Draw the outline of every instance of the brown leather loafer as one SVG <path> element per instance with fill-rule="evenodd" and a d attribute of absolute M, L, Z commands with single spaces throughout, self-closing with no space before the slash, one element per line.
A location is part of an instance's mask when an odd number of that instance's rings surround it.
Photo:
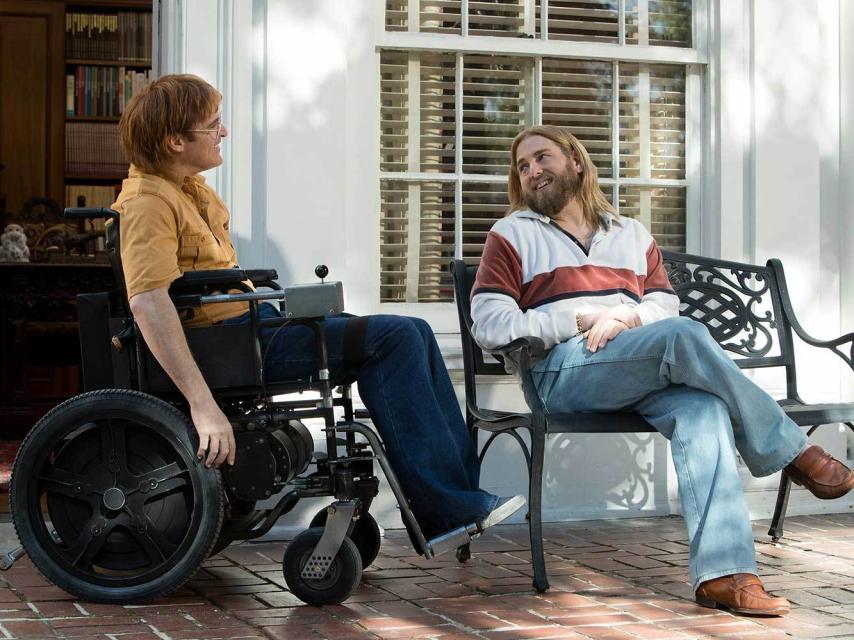
<path fill-rule="evenodd" d="M 832 499 L 840 497 L 849 492 L 854 486 L 854 473 L 845 465 L 834 458 L 817 445 L 811 445 L 799 454 L 797 458 L 785 468 L 785 472 L 793 482 L 806 488 L 814 495 L 821 499 Z"/>
<path fill-rule="evenodd" d="M 773 596 L 766 592 L 762 583 L 756 575 L 743 573 L 724 576 L 704 582 L 700 585 L 695 595 L 697 603 L 705 607 L 727 610 L 734 613 L 757 616 L 780 616 L 788 614 L 790 609 L 789 603 L 785 598 Z"/>

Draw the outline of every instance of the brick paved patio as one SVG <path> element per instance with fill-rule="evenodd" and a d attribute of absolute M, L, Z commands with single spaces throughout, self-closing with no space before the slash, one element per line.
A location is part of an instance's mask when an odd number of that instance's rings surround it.
<path fill-rule="evenodd" d="M 496 640 L 523 638 L 623 639 L 628 638 L 854 638 L 854 514 L 791 518 L 781 544 L 770 544 L 765 521 L 754 523 L 760 572 L 767 586 L 790 599 L 794 610 L 788 618 L 750 619 L 698 607 L 689 599 L 683 524 L 679 518 L 656 518 L 546 525 L 546 549 L 552 589 L 538 596 L 531 591 L 525 526 L 501 526 L 474 544 L 475 557 L 463 566 L 452 557 L 427 561 L 411 554 L 400 531 L 389 532 L 377 562 L 365 571 L 363 583 L 346 605 L 318 608 L 303 605 L 285 589 L 280 567 L 284 544 L 240 544 L 211 559 L 182 591 L 150 606 L 122 607 L 81 603 L 45 581 L 25 558 L 0 577 L 0 632 L 6 638 L 60 638 L 128 640 L 201 640 L 253 638 L 349 640 L 359 638 L 478 638 Z"/>

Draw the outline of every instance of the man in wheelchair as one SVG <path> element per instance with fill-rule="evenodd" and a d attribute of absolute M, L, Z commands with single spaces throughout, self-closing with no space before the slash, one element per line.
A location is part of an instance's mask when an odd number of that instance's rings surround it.
<path fill-rule="evenodd" d="M 199 437 L 198 457 L 209 467 L 235 463 L 236 447 L 232 427 L 205 381 L 189 350 L 183 327 L 250 322 L 249 308 L 242 302 L 206 305 L 180 315 L 169 296 L 169 285 L 187 271 L 234 268 L 238 260 L 229 235 L 229 213 L 221 199 L 198 174 L 222 164 L 220 145 L 228 133 L 221 120 L 221 94 L 201 78 L 187 75 L 162 76 L 130 102 L 119 125 L 121 142 L 132 164 L 114 208 L 120 213 L 121 262 L 131 311 L 150 350 L 188 402 L 190 415 Z M 388 456 L 427 540 L 458 527 L 473 524 L 478 532 L 510 515 L 525 503 L 520 496 L 502 499 L 479 489 L 479 463 L 436 341 L 428 324 L 417 318 L 382 315 L 361 318 L 327 317 L 323 323 L 332 385 L 356 378 L 361 396 L 381 436 Z M 262 329 L 261 342 L 266 381 L 308 379 L 319 372 L 314 330 L 300 323 Z M 260 318 L 278 317 L 280 312 L 271 304 L 261 304 Z"/>
<path fill-rule="evenodd" d="M 114 209 L 67 209 L 66 216 L 112 218 L 105 234 L 118 290 L 77 297 L 85 391 L 45 414 L 29 433 L 16 460 L 10 491 L 14 523 L 23 548 L 44 576 L 65 590 L 90 601 L 129 603 L 160 597 L 180 587 L 208 557 L 233 541 L 260 537 L 301 499 L 334 496 L 335 501 L 315 516 L 309 528 L 288 544 L 283 561 L 284 577 L 293 594 L 312 604 L 340 603 L 349 596 L 380 549 L 380 529 L 368 511 L 379 489 L 373 461 L 381 465 L 416 550 L 429 557 L 455 549 L 460 560 L 468 558 L 468 542 L 524 505 L 523 497 L 501 498 L 479 489 L 479 461 L 431 328 L 421 319 L 382 315 L 357 318 L 344 314 L 340 282 L 280 288 L 272 271 L 238 269 L 225 204 L 198 174 L 221 164 L 220 144 L 228 134 L 220 113 L 221 95 L 205 81 L 189 74 L 161 76 L 129 102 L 119 125 L 121 142 L 132 163 Z M 355 380 L 378 433 L 356 421 L 349 385 Z M 326 452 L 316 452 L 304 418 L 323 418 Z M 306 391 L 319 392 L 320 398 L 282 399 L 278 395 Z M 18 548 L 0 561 L 5 569 L 23 552 Z M 256 504 L 279 493 L 274 508 Z M 284 313 L 264 300 L 285 300 Z M 339 422 L 334 409 L 344 409 Z"/>

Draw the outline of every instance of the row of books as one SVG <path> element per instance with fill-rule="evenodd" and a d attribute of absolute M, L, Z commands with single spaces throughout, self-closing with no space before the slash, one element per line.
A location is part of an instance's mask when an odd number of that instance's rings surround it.
<path fill-rule="evenodd" d="M 150 63 L 152 55 L 152 14 L 148 12 L 119 12 L 115 14 L 89 13 L 66 13 L 66 59 L 89 59 L 139 63 L 143 64 Z"/>
<path fill-rule="evenodd" d="M 66 75 L 66 114 L 70 116 L 120 116 L 129 100 L 151 82 L 151 71 L 129 71 L 123 66 L 115 67 L 87 66 L 81 65 L 76 68 L 75 73 Z"/>
<path fill-rule="evenodd" d="M 67 176 L 104 177 L 121 177 L 127 173 L 128 163 L 120 149 L 116 123 L 101 123 L 67 122 L 66 127 L 65 170 Z"/>

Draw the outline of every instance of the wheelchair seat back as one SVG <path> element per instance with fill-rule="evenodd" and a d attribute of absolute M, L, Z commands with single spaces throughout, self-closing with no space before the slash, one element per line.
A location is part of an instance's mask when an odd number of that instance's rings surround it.
<path fill-rule="evenodd" d="M 179 391 L 149 349 L 130 312 L 121 260 L 120 243 L 120 216 L 116 213 L 105 226 L 107 252 L 116 282 L 116 295 L 111 298 L 108 293 L 78 295 L 78 314 L 84 389 L 88 391 L 105 388 L 130 388 L 160 396 L 180 395 Z M 262 385 L 259 347 L 254 327 L 249 323 L 240 325 L 222 325 L 184 329 L 190 351 L 209 387 L 229 395 L 244 395 L 252 393 Z"/>

